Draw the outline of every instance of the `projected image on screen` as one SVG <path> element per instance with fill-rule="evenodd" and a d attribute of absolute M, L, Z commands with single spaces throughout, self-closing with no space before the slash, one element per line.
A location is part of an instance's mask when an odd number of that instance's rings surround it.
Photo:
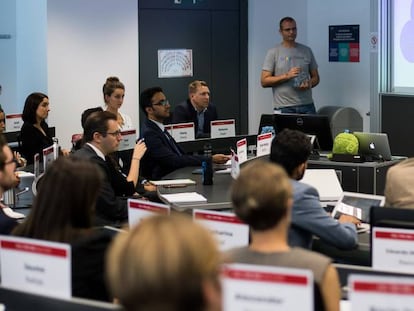
<path fill-rule="evenodd" d="M 393 88 L 395 92 L 414 92 L 414 81 L 413 77 L 414 67 L 414 0 L 399 0 L 392 2 L 393 7 L 392 9 L 394 14 L 392 27 L 393 53 Z"/>

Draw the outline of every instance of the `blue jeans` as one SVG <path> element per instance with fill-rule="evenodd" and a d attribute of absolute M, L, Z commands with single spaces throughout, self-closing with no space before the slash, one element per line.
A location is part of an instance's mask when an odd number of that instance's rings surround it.
<path fill-rule="evenodd" d="M 316 114 L 316 111 L 314 103 L 310 103 L 312 104 L 299 105 L 290 107 L 284 107 L 279 109 L 275 109 L 276 112 L 284 113 L 288 113 L 307 114 Z"/>

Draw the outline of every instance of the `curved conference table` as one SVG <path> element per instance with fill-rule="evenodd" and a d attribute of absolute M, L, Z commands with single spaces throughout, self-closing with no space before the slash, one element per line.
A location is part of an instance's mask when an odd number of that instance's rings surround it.
<path fill-rule="evenodd" d="M 171 188 L 160 186 L 158 188 L 159 194 L 165 194 L 187 192 L 197 192 L 207 198 L 207 203 L 197 204 L 188 204 L 182 205 L 172 204 L 172 209 L 177 211 L 191 213 L 193 209 L 231 210 L 232 206 L 230 196 L 230 188 L 233 179 L 229 173 L 214 173 L 213 185 L 202 185 L 202 176 L 200 173 L 200 167 L 186 167 L 177 170 L 165 176 L 163 179 L 191 179 L 195 181 L 196 185 L 188 185 L 184 187 Z M 358 236 L 359 242 L 356 249 L 349 251 L 340 250 L 321 241 L 316 237 L 313 244 L 314 250 L 327 255 L 340 263 L 368 266 L 371 266 L 370 249 L 370 233 L 360 233 Z M 269 157 L 263 157 L 254 159 L 247 161 L 258 160 L 262 160 L 266 161 Z"/>

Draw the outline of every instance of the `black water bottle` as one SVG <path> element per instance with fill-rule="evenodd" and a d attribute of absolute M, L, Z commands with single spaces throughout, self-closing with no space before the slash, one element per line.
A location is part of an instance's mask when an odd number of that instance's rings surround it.
<path fill-rule="evenodd" d="M 211 157 L 208 157 L 207 159 L 202 162 L 202 181 L 203 185 L 212 185 L 213 183 L 213 170 L 212 161 Z"/>

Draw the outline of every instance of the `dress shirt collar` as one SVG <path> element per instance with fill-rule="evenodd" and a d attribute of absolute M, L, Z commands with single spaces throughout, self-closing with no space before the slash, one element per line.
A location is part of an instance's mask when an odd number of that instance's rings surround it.
<path fill-rule="evenodd" d="M 92 144 L 91 143 L 87 143 L 87 145 L 88 145 L 94 150 L 97 155 L 105 161 L 106 159 L 105 160 L 105 155 L 96 147 Z"/>
<path fill-rule="evenodd" d="M 150 119 L 149 120 L 153 122 L 160 128 L 163 133 L 165 129 L 164 124 L 161 123 L 157 121 Z"/>

